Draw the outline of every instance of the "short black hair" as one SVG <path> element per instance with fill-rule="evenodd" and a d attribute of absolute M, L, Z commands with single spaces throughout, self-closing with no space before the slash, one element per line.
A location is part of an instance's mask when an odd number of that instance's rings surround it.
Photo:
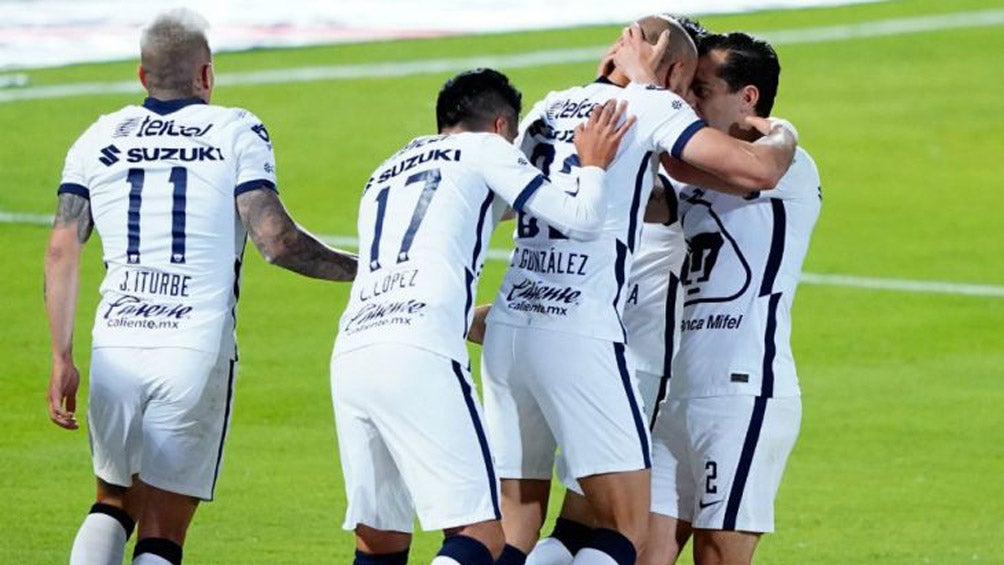
<path fill-rule="evenodd" d="M 709 30 L 702 25 L 698 20 L 686 16 L 670 14 L 665 15 L 677 21 L 683 28 L 697 47 L 699 48 L 701 40 L 710 34 Z"/>
<path fill-rule="evenodd" d="M 463 124 L 472 129 L 480 130 L 489 126 L 493 120 L 501 114 L 512 112 L 512 120 L 518 119 L 521 111 L 521 93 L 512 85 L 504 74 L 489 68 L 479 68 L 474 70 L 462 72 L 447 81 L 439 92 L 436 111 L 438 130 Z"/>
<path fill-rule="evenodd" d="M 726 51 L 725 63 L 719 68 L 718 74 L 729 86 L 731 92 L 735 92 L 747 85 L 755 85 L 759 91 L 759 98 L 755 108 L 757 115 L 764 117 L 770 116 L 778 90 L 779 77 L 781 69 L 776 52 L 770 44 L 763 40 L 742 32 L 734 32 L 726 34 L 714 34 L 706 36 L 698 43 L 699 53 L 701 57 L 714 50 Z"/>

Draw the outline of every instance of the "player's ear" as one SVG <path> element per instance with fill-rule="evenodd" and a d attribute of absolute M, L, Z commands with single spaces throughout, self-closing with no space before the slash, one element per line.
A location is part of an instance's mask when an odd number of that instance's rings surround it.
<path fill-rule="evenodd" d="M 206 94 L 207 102 L 214 85 L 215 79 L 212 63 L 206 63 L 201 66 L 199 77 L 200 87 Z"/>
<path fill-rule="evenodd" d="M 755 108 L 759 100 L 759 89 L 754 85 L 747 85 L 741 89 L 741 93 L 743 109 L 755 114 Z"/>
<path fill-rule="evenodd" d="M 137 71 L 139 79 L 144 89 L 149 90 L 148 83 L 148 78 L 147 73 L 145 69 L 142 64 L 140 64 Z"/>

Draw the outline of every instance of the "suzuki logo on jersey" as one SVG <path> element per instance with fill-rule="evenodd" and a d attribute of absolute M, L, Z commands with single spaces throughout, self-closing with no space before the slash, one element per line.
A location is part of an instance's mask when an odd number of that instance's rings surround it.
<path fill-rule="evenodd" d="M 265 143 L 270 143 L 270 137 L 264 124 L 259 123 L 251 128 Z"/>
<path fill-rule="evenodd" d="M 163 120 L 146 117 L 140 126 L 135 137 L 173 136 L 174 137 L 200 137 L 206 134 L 213 126 L 212 122 L 204 127 L 178 125 L 172 120 Z M 118 127 L 121 128 L 127 124 L 125 122 Z"/>
<path fill-rule="evenodd" d="M 460 161 L 461 155 L 461 150 L 457 149 L 434 149 L 418 155 L 415 155 L 394 164 L 392 167 L 381 172 L 377 182 L 384 183 L 400 174 L 426 162 L 437 161 Z M 368 188 L 370 183 L 366 183 Z"/>
<path fill-rule="evenodd" d="M 105 165 L 110 166 L 119 161 L 119 157 L 117 155 L 122 152 L 114 145 L 108 145 L 100 150 L 102 157 L 99 157 L 99 161 Z"/>
<path fill-rule="evenodd" d="M 140 147 L 127 150 L 127 162 L 134 163 L 148 161 L 180 161 L 184 162 L 207 161 L 223 161 L 224 157 L 220 148 L 212 147 L 173 148 L 165 147 Z"/>

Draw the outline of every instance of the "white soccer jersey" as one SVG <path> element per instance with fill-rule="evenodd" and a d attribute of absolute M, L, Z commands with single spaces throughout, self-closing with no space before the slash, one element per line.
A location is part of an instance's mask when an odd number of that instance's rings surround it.
<path fill-rule="evenodd" d="M 101 238 L 106 271 L 93 329 L 94 347 L 183 347 L 215 354 L 234 347 L 233 333 L 241 262 L 246 233 L 236 213 L 235 197 L 242 192 L 262 188 L 275 189 L 274 158 L 268 134 L 261 122 L 246 110 L 209 105 L 196 98 L 163 102 L 149 97 L 143 106 L 129 106 L 98 119 L 69 150 L 59 191 L 89 198 L 95 226 Z"/>
<path fill-rule="evenodd" d="M 334 355 L 375 343 L 402 343 L 425 349 L 459 361 L 468 359 L 465 340 L 470 324 L 477 281 L 482 269 L 487 240 L 505 209 L 510 205 L 517 211 L 528 210 L 543 215 L 581 238 L 600 231 L 603 211 L 603 170 L 593 167 L 581 168 L 577 177 L 564 178 L 560 187 L 579 196 L 573 197 L 552 186 L 517 148 L 498 135 L 489 133 L 461 133 L 416 138 L 377 168 L 363 192 L 359 214 L 360 268 L 352 288 L 349 303 L 341 319 Z"/>
<path fill-rule="evenodd" d="M 507 272 L 489 316 L 489 321 L 518 327 L 529 326 L 620 342 L 626 339 L 621 315 L 626 297 L 624 286 L 638 242 L 640 225 L 658 166 L 658 152 L 667 152 L 679 158 L 688 140 L 705 124 L 682 99 L 666 90 L 632 84 L 625 89 L 602 80 L 587 85 L 551 93 L 536 105 L 521 125 L 523 150 L 534 164 L 553 179 L 575 170 L 578 162 L 573 143 L 574 127 L 584 122 L 593 108 L 611 99 L 627 100 L 629 114 L 637 116 L 637 122 L 623 139 L 616 158 L 608 169 L 607 178 L 610 185 L 606 220 L 600 238 L 587 242 L 572 241 L 558 229 L 529 214 L 519 214 L 514 236 L 515 246 Z"/>
<path fill-rule="evenodd" d="M 754 194 L 745 198 L 686 186 L 679 192 L 681 217 L 689 252 L 681 277 L 684 290 L 684 305 L 680 348 L 675 358 L 669 396 L 679 398 L 734 395 L 781 397 L 800 395 L 790 343 L 790 311 L 810 237 L 821 208 L 820 178 L 815 163 L 803 149 L 798 148 L 791 166 L 775 189 Z"/>
<path fill-rule="evenodd" d="M 669 224 L 645 223 L 642 228 L 638 248 L 635 254 L 627 286 L 623 320 L 627 333 L 627 351 L 637 371 L 659 375 L 669 376 L 671 369 L 670 363 L 679 338 L 678 325 L 683 302 L 678 299 L 680 269 L 686 255 L 686 248 L 681 225 L 677 218 L 672 218 Z M 668 184 L 666 198 L 675 200 L 676 193 Z"/>

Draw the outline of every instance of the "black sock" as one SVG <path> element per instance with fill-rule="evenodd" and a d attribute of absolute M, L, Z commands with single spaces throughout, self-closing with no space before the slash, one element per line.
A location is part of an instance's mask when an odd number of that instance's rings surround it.
<path fill-rule="evenodd" d="M 569 551 L 574 556 L 590 541 L 593 536 L 594 532 L 593 528 L 579 522 L 559 517 L 556 521 L 555 526 L 550 536 L 561 542 Z"/>
<path fill-rule="evenodd" d="M 591 548 L 600 551 L 609 556 L 620 565 L 632 565 L 636 562 L 637 556 L 637 552 L 632 542 L 621 533 L 610 529 L 596 528 L 592 539 L 586 544 L 585 548 Z"/>
<path fill-rule="evenodd" d="M 494 565 L 494 560 L 489 549 L 481 542 L 471 537 L 462 535 L 453 535 L 446 538 L 438 554 L 452 559 L 463 565 Z"/>
<path fill-rule="evenodd" d="M 356 550 L 353 565 L 406 565 L 408 560 L 409 550 L 406 549 L 400 552 L 380 554 L 369 553 L 360 550 Z"/>
<path fill-rule="evenodd" d="M 93 505 L 89 512 L 90 514 L 101 513 L 110 516 L 118 521 L 122 526 L 126 533 L 126 538 L 131 537 L 135 527 L 135 522 L 123 509 L 110 505 L 98 502 Z"/>
<path fill-rule="evenodd" d="M 150 553 L 158 556 L 170 562 L 174 565 L 181 565 L 182 561 L 183 553 L 182 547 L 176 543 L 170 540 L 162 538 L 142 538 L 137 541 L 134 551 L 133 558 L 145 553 Z"/>
<path fill-rule="evenodd" d="M 500 557 L 495 563 L 495 565 L 524 565 L 527 559 L 527 555 L 513 545 L 506 544 Z"/>

